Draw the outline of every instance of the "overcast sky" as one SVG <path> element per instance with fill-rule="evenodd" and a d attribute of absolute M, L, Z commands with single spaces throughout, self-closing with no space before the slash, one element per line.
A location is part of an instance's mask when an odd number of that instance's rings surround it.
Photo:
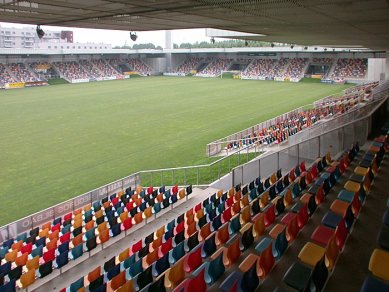
<path fill-rule="evenodd" d="M 134 42 L 130 39 L 128 31 L 101 30 L 95 29 L 72 28 L 66 27 L 42 26 L 43 30 L 72 30 L 74 33 L 74 42 L 85 43 L 89 42 L 98 43 L 107 43 L 113 46 L 120 46 L 126 43 L 131 46 Z M 189 29 L 187 30 L 178 30 L 172 31 L 172 42 L 179 44 L 187 42 L 205 41 L 209 41 L 209 37 L 206 38 L 205 29 Z M 164 47 L 165 43 L 165 31 L 151 31 L 149 32 L 137 32 L 138 38 L 136 42 L 137 44 L 144 43 L 152 43 L 158 46 Z M 36 26 L 22 24 L 6 23 L 0 22 L 0 25 L 4 27 L 14 27 L 21 28 L 29 26 L 34 27 Z"/>

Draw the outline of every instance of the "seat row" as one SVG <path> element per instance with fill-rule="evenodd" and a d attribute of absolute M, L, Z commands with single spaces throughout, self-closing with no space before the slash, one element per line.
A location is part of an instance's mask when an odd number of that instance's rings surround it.
<path fill-rule="evenodd" d="M 384 213 L 382 219 L 382 225 L 380 230 L 378 234 L 377 241 L 378 247 L 374 249 L 371 255 L 368 268 L 371 274 L 366 277 L 361 288 L 361 292 L 374 291 L 380 292 L 383 291 L 389 291 L 389 209 L 387 208 Z M 387 150 L 388 135 L 384 137 L 375 138 L 376 146 L 379 146 L 379 143 L 383 143 Z M 386 205 L 389 207 L 389 204 Z"/>
<path fill-rule="evenodd" d="M 161 263 L 165 262 L 161 273 L 153 273 L 154 268 L 146 265 L 140 275 L 134 276 L 126 272 L 124 277 L 120 275 L 122 285 L 128 289 L 128 285 L 135 289 L 149 289 L 161 286 L 162 287 L 175 288 L 185 279 L 186 273 L 190 273 L 204 264 L 204 277 L 209 277 L 209 273 L 212 273 L 215 269 L 220 263 L 220 257 L 210 262 L 206 260 L 216 251 L 216 247 L 219 247 L 227 242 L 233 243 L 225 254 L 231 254 L 231 263 L 239 250 L 240 256 L 240 249 L 251 245 L 254 234 L 262 234 L 264 224 L 270 225 L 275 219 L 278 212 L 282 213 L 284 208 L 282 206 L 283 200 L 279 200 L 277 206 L 270 201 L 271 196 L 274 200 L 280 188 L 284 188 L 283 181 L 289 186 L 289 173 L 283 178 L 280 170 L 261 182 L 259 178 L 242 188 L 237 186 L 224 193 L 220 191 L 196 206 L 191 210 L 195 213 L 195 224 L 191 222 L 178 245 L 175 237 L 170 256 L 165 256 L 160 253 L 155 259 L 155 266 L 159 267 Z M 145 286 L 146 283 L 140 282 L 139 277 L 144 280 L 144 273 L 152 274 L 146 278 L 151 281 Z M 262 219 L 257 219 L 255 225 L 251 221 L 258 213 Z M 291 191 L 286 193 L 287 200 L 293 200 Z M 103 281 L 102 285 L 112 287 L 112 283 Z M 293 171 L 298 168 L 301 173 L 299 165 Z M 162 238 L 163 243 L 167 238 Z M 170 258 L 169 264 L 165 263 Z M 189 216 L 182 214 L 184 218 Z M 122 282 L 126 279 L 126 285 Z M 300 164 L 305 167 L 304 163 Z"/>
<path fill-rule="evenodd" d="M 329 275 L 331 275 L 339 255 L 343 250 L 347 239 L 352 230 L 353 224 L 357 218 L 367 193 L 369 192 L 372 180 L 377 174 L 377 165 L 379 165 L 382 159 L 382 148 L 376 149 L 370 148 L 361 159 L 344 185 L 344 189 L 339 192 L 337 197 L 331 204 L 330 209 L 323 217 L 320 225 L 316 227 L 311 236 L 310 241 L 303 246 L 298 255 L 298 260 L 288 270 L 285 274 L 283 280 L 287 285 L 300 291 L 314 288 L 320 292 L 324 287 Z"/>
<path fill-rule="evenodd" d="M 135 190 L 127 189 L 125 193 L 121 192 L 65 215 L 32 230 L 28 233 L 21 234 L 15 240 L 11 239 L 4 242 L 0 251 L 1 264 L 0 269 L 0 275 L 6 278 L 5 283 L 20 280 L 19 287 L 26 287 L 33 283 L 36 278 L 42 278 L 51 273 L 53 269 L 59 269 L 67 265 L 70 260 L 76 260 L 84 254 L 107 242 L 113 237 L 118 236 L 122 231 L 127 232 L 132 226 L 140 223 L 165 208 L 170 208 L 177 200 L 181 200 L 192 193 L 192 186 L 180 189 L 175 186 L 165 191 L 165 186 L 158 189 L 151 187 L 144 189 L 140 187 Z"/>
<path fill-rule="evenodd" d="M 222 291 L 235 291 L 230 289 L 233 287 L 239 291 L 253 291 L 258 288 L 262 281 L 266 279 L 273 268 L 281 260 L 283 255 L 287 249 L 294 241 L 315 211 L 318 205 L 322 203 L 328 193 L 342 173 L 341 168 L 344 169 L 348 167 L 348 155 L 341 157 L 340 161 L 332 162 L 331 157 L 328 155 L 318 160 L 306 171 L 303 167 L 299 167 L 301 172 L 294 182 L 286 191 L 292 193 L 293 200 L 288 204 L 289 208 L 285 209 L 286 213 L 279 213 L 280 220 L 274 224 L 269 228 L 268 235 L 260 237 L 255 247 L 255 252 L 249 252 L 245 257 L 236 270 L 231 273 L 221 284 L 218 288 Z M 277 202 L 282 201 L 279 198 Z"/>

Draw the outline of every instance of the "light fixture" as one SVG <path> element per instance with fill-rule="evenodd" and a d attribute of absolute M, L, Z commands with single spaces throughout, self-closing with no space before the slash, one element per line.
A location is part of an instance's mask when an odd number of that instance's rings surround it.
<path fill-rule="evenodd" d="M 211 43 L 214 44 L 215 44 L 215 40 L 213 36 L 210 40 Z"/>
<path fill-rule="evenodd" d="M 327 48 L 324 48 L 324 51 L 327 51 Z"/>
<path fill-rule="evenodd" d="M 37 25 L 36 32 L 39 39 L 42 39 L 44 37 L 45 33 L 43 30 L 43 29 L 40 28 L 40 25 Z"/>
<path fill-rule="evenodd" d="M 307 50 L 309 48 L 306 46 L 305 45 L 304 50 Z"/>
<path fill-rule="evenodd" d="M 317 50 L 317 47 L 315 47 L 314 50 Z"/>
<path fill-rule="evenodd" d="M 271 43 L 271 47 L 273 48 L 274 47 L 274 43 Z"/>
<path fill-rule="evenodd" d="M 246 39 L 245 44 L 245 46 L 248 47 L 249 45 L 248 41 Z"/>
<path fill-rule="evenodd" d="M 294 45 L 291 45 L 290 48 L 293 49 L 294 47 Z"/>
<path fill-rule="evenodd" d="M 138 37 L 135 32 L 130 32 L 130 36 L 131 40 L 135 42 L 136 41 Z"/>

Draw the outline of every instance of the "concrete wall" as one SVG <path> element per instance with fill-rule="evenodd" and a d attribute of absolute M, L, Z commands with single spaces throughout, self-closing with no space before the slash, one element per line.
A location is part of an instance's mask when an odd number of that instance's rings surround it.
<path fill-rule="evenodd" d="M 369 58 L 368 61 L 368 65 L 367 80 L 372 81 L 378 81 L 382 79 L 383 81 L 385 78 L 385 74 L 387 59 L 385 58 Z"/>

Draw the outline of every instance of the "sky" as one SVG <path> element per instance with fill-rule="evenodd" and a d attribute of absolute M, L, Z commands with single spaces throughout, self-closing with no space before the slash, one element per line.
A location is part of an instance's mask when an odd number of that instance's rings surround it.
<path fill-rule="evenodd" d="M 128 31 L 106 30 L 62 27 L 49 26 L 42 26 L 42 30 L 72 30 L 74 33 L 74 42 L 83 43 L 105 43 L 110 44 L 113 46 L 121 46 L 126 43 L 131 46 L 134 42 L 129 38 L 130 32 Z M 178 44 L 189 42 L 193 43 L 197 41 L 210 41 L 209 37 L 206 37 L 205 29 L 188 29 L 184 30 L 176 30 L 172 31 L 172 42 Z M 146 43 L 152 43 L 158 46 L 165 47 L 165 31 L 161 30 L 162 31 L 136 32 L 138 38 L 135 44 Z M 36 27 L 32 25 L 8 23 L 0 22 L 0 26 L 5 27 L 15 27 L 19 28 L 28 27 Z"/>

